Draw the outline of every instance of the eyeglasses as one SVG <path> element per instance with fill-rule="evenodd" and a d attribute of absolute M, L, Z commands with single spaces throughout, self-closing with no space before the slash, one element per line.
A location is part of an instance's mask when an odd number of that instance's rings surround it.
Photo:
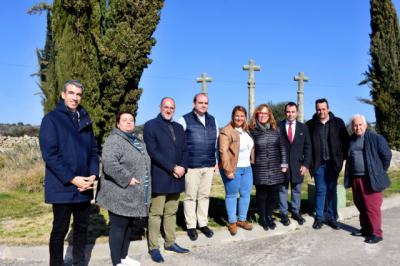
<path fill-rule="evenodd" d="M 265 112 L 258 112 L 257 114 L 260 116 L 269 116 L 269 113 Z"/>

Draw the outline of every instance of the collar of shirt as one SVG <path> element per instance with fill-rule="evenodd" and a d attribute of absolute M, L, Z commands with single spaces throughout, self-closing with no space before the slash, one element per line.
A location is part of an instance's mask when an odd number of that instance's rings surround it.
<path fill-rule="evenodd" d="M 289 123 L 293 123 L 292 124 L 292 128 L 293 138 L 295 133 L 296 127 L 296 121 L 290 122 L 287 120 L 286 121 L 285 125 L 286 133 L 288 133 L 289 125 Z"/>

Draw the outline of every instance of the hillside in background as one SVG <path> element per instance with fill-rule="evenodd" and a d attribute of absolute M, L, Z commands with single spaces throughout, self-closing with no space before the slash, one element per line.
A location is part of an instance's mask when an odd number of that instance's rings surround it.
<path fill-rule="evenodd" d="M 14 124 L 4 124 L 0 123 L 0 135 L 5 136 L 19 137 L 24 135 L 37 137 L 39 133 L 39 126 L 33 126 L 29 124 L 24 124 L 21 122 Z"/>

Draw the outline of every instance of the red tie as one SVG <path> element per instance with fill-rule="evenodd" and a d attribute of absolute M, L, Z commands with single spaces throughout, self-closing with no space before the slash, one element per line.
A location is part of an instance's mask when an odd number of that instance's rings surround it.
<path fill-rule="evenodd" d="M 292 122 L 289 122 L 288 135 L 288 137 L 291 144 L 293 141 L 293 137 L 292 126 Z"/>

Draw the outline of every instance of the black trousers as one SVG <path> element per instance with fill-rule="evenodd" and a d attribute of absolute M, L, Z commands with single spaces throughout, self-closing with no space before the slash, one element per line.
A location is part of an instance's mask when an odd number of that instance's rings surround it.
<path fill-rule="evenodd" d="M 57 266 L 64 265 L 63 257 L 64 245 L 64 240 L 68 231 L 70 222 L 71 214 L 73 214 L 73 265 L 84 265 L 85 261 L 85 248 L 87 240 L 87 233 L 89 222 L 90 202 L 83 203 L 59 204 L 53 204 L 53 224 L 49 242 L 50 262 L 50 266 Z"/>
<path fill-rule="evenodd" d="M 256 185 L 256 202 L 259 215 L 260 219 L 266 219 L 271 218 L 273 211 L 277 204 L 279 199 L 279 189 L 281 184 L 278 184 L 274 185 Z"/>
<path fill-rule="evenodd" d="M 125 259 L 128 253 L 130 242 L 131 229 L 133 224 L 133 217 L 129 217 L 118 215 L 109 211 L 110 226 L 109 235 L 109 244 L 111 256 L 112 263 L 114 266 L 121 263 L 121 259 Z"/>

